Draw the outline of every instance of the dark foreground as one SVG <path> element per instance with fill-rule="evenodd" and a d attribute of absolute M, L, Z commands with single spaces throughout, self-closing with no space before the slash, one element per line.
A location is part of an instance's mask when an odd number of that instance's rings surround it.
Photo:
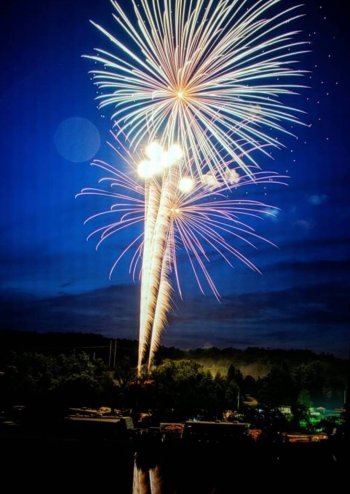
<path fill-rule="evenodd" d="M 229 494 L 241 490 L 248 492 L 265 489 L 288 491 L 294 489 L 301 492 L 307 487 L 324 490 L 327 484 L 334 493 L 339 488 L 347 490 L 348 467 L 349 463 L 348 446 L 344 439 L 311 444 L 279 444 L 273 441 L 257 444 L 239 438 L 223 443 L 183 440 L 163 440 L 146 431 L 141 437 L 129 434 L 119 438 L 95 437 L 75 437 L 62 434 L 62 430 L 46 431 L 21 430 L 7 426 L 0 430 L 1 463 L 2 483 L 11 481 L 9 492 L 16 491 L 20 485 L 48 492 L 59 490 L 66 492 L 90 492 L 93 487 L 118 494 Z"/>

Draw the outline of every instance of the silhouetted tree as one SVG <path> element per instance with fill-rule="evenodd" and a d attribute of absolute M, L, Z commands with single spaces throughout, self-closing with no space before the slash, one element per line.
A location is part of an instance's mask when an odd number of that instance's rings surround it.
<path fill-rule="evenodd" d="M 287 404 L 291 405 L 296 403 L 297 395 L 298 394 L 295 380 L 287 368 L 273 367 L 267 376 L 260 380 L 259 383 L 258 397 L 260 402 L 270 406 L 286 405 Z"/>

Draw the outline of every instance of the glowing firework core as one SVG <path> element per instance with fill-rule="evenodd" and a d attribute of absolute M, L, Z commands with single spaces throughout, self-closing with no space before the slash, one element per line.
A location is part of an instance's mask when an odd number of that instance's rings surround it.
<path fill-rule="evenodd" d="M 145 149 L 145 153 L 149 160 L 142 160 L 139 164 L 137 168 L 138 175 L 142 178 L 147 179 L 157 175 L 162 175 L 163 171 L 177 163 L 182 158 L 183 154 L 181 147 L 177 144 L 171 145 L 167 151 L 157 142 L 155 141 L 147 145 Z"/>
<path fill-rule="evenodd" d="M 190 177 L 184 177 L 180 179 L 179 184 L 179 190 L 184 193 L 188 193 L 192 191 L 194 187 L 194 182 L 192 178 Z"/>
<path fill-rule="evenodd" d="M 154 141 L 147 145 L 145 149 L 145 153 L 148 158 L 152 160 L 159 160 L 164 152 L 163 148 L 158 142 Z"/>
<path fill-rule="evenodd" d="M 185 91 L 183 89 L 179 89 L 176 94 L 179 99 L 184 99 L 186 95 Z"/>

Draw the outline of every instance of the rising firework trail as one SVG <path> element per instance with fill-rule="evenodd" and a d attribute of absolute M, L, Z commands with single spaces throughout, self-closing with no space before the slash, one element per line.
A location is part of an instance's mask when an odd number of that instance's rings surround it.
<path fill-rule="evenodd" d="M 274 215 L 276 208 L 268 204 L 241 198 L 240 188 L 262 184 L 283 184 L 286 177 L 273 172 L 257 172 L 252 180 L 248 175 L 239 176 L 237 169 L 231 168 L 231 180 L 235 181 L 230 191 L 225 182 L 207 175 L 204 183 L 200 178 L 185 180 L 176 169 L 172 171 L 170 195 L 168 185 L 155 177 L 151 178 L 143 185 L 109 164 L 97 160 L 92 164 L 108 174 L 99 181 L 100 186 L 83 188 L 79 195 L 91 195 L 107 197 L 112 201 L 111 207 L 88 218 L 86 222 L 103 220 L 103 224 L 92 231 L 88 238 L 98 236 L 97 248 L 112 236 L 125 229 L 129 229 L 131 239 L 113 264 L 110 275 L 122 259 L 128 255 L 130 259 L 129 271 L 135 280 L 141 275 L 139 363 L 140 371 L 148 350 L 148 367 L 150 367 L 159 344 L 161 334 L 166 324 L 167 314 L 170 307 L 172 289 L 170 279 L 172 277 L 179 293 L 182 298 L 182 290 L 178 264 L 179 251 L 184 252 L 200 289 L 204 293 L 206 284 L 218 300 L 219 291 L 209 271 L 210 257 L 214 252 L 232 267 L 235 258 L 253 270 L 259 272 L 258 268 L 239 250 L 231 243 L 235 239 L 254 247 L 256 241 L 270 242 L 257 234 L 247 221 L 251 219 Z M 140 234 L 142 224 L 144 228 Z"/>

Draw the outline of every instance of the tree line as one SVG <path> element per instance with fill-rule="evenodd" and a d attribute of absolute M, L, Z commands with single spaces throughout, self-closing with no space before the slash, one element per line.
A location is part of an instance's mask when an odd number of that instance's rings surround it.
<path fill-rule="evenodd" d="M 152 374 L 140 379 L 135 376 L 135 369 L 127 356 L 120 358 L 115 369 L 110 369 L 102 359 L 94 358 L 84 352 L 67 354 L 47 355 L 39 353 L 13 352 L 8 357 L 0 375 L 0 404 L 2 409 L 7 409 L 14 405 L 24 405 L 39 418 L 45 415 L 62 415 L 70 407 L 98 407 L 103 405 L 119 409 L 131 409 L 135 411 L 146 411 L 150 410 L 162 420 L 185 420 L 191 418 L 212 419 L 221 419 L 225 410 L 243 410 L 248 418 L 257 407 L 263 407 L 267 410 L 274 410 L 274 421 L 283 419 L 277 408 L 282 405 L 289 405 L 298 421 L 312 404 L 319 405 L 321 400 L 341 403 L 345 386 L 344 376 L 333 373 L 325 363 L 317 360 L 298 366 L 292 370 L 283 362 L 273 367 L 266 376 L 256 379 L 249 375 L 244 376 L 234 365 L 230 365 L 225 375 L 218 373 L 214 375 L 197 362 L 190 360 L 176 360 L 166 359 L 154 368 Z"/>

